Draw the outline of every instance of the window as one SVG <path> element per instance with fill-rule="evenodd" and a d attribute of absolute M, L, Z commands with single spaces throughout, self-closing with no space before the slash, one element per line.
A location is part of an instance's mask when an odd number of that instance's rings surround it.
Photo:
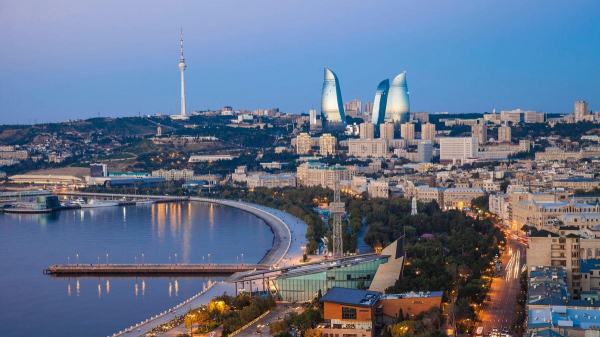
<path fill-rule="evenodd" d="M 346 319 L 355 320 L 357 316 L 356 311 L 357 313 L 356 308 L 346 307 L 342 307 L 342 319 Z"/>

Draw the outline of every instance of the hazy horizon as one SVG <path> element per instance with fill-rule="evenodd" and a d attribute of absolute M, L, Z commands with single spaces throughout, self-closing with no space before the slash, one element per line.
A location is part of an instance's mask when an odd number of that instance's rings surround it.
<path fill-rule="evenodd" d="M 471 113 L 519 108 L 556 113 L 572 112 L 575 99 L 588 100 L 591 109 L 600 110 L 600 22 L 597 18 L 600 3 L 592 0 L 560 1 L 431 1 L 426 4 L 406 1 L 371 2 L 334 0 L 326 1 L 182 1 L 82 2 L 61 0 L 49 3 L 36 0 L 24 2 L 5 2 L 0 5 L 0 47 L 0 124 L 24 124 L 102 117 L 134 116 L 159 112 L 166 114 L 178 113 L 179 107 L 178 36 L 180 27 L 185 31 L 187 110 L 217 109 L 227 104 L 240 109 L 279 107 L 282 111 L 297 113 L 320 107 L 320 94 L 324 67 L 331 67 L 339 77 L 344 102 L 356 98 L 372 102 L 378 82 L 406 70 L 412 111 Z"/>

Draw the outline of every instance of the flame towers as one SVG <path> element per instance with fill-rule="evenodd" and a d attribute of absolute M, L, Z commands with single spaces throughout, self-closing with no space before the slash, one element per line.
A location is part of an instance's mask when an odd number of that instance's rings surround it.
<path fill-rule="evenodd" d="M 392 79 L 390 83 L 389 79 L 384 80 L 378 85 L 374 101 L 372 115 L 372 120 L 373 124 L 380 124 L 384 122 L 402 123 L 408 120 L 410 110 L 409 95 L 406 77 L 406 72 L 402 72 Z"/>
<path fill-rule="evenodd" d="M 339 85 L 339 81 L 335 73 L 330 68 L 324 68 L 324 81 L 322 90 L 321 111 L 327 128 L 343 128 L 346 121 L 340 87 Z"/>

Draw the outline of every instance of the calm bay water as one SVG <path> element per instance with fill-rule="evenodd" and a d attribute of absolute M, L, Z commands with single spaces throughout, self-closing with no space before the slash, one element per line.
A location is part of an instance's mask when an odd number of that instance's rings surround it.
<path fill-rule="evenodd" d="M 100 277 L 60 278 L 43 275 L 43 269 L 54 263 L 106 263 L 164 263 L 168 262 L 197 263 L 207 262 L 222 263 L 242 261 L 256 264 L 272 246 L 273 234 L 263 221 L 248 213 L 229 207 L 196 203 L 171 203 L 141 206 L 113 207 L 64 211 L 49 215 L 26 215 L 0 214 L 0 336 L 106 336 L 170 307 L 199 292 L 209 277 Z M 220 280 L 218 276 L 210 280 Z"/>

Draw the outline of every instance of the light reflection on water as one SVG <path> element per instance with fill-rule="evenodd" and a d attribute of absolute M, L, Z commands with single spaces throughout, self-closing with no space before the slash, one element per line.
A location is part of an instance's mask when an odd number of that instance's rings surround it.
<path fill-rule="evenodd" d="M 0 323 L 2 336 L 28 336 L 36 334 L 39 326 L 44 326 L 44 336 L 105 336 L 166 309 L 201 291 L 209 282 L 221 279 L 217 277 L 52 277 L 43 274 L 42 270 L 52 263 L 166 263 L 170 262 L 193 263 L 211 262 L 218 263 L 234 262 L 243 253 L 247 262 L 257 262 L 271 246 L 273 235 L 262 221 L 247 213 L 222 206 L 210 206 L 199 203 L 163 203 L 149 205 L 73 210 L 41 215 L 0 214 L 0 268 L 3 272 L 0 282 Z M 36 317 L 36 324 L 29 324 L 27 317 Z"/>

